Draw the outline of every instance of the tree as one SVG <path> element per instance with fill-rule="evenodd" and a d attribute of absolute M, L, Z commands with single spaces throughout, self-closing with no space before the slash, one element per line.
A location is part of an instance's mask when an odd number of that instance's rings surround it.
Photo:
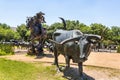
<path fill-rule="evenodd" d="M 66 20 L 67 30 L 71 30 L 75 29 L 76 25 L 77 25 L 76 22 L 77 21 L 74 21 Z"/>
<path fill-rule="evenodd" d="M 94 23 L 90 25 L 92 31 L 90 32 L 93 34 L 101 35 L 101 34 L 106 27 L 107 26 L 101 25 L 103 24 Z"/>
<path fill-rule="evenodd" d="M 22 40 L 27 40 L 28 38 L 27 34 L 26 36 L 28 30 L 27 29 L 25 24 L 20 24 L 22 25 L 16 27 L 18 28 L 16 29 L 20 36 Z"/>
<path fill-rule="evenodd" d="M 0 23 L 0 27 L 4 29 L 10 29 L 10 26 L 4 23 L 2 23 L 4 24 Z"/>
<path fill-rule="evenodd" d="M 16 39 L 15 35 L 17 35 L 17 33 L 11 29 L 7 28 L 9 29 L 1 27 L 0 28 L 0 40 L 6 41 L 10 41 L 12 39 Z M 17 40 L 19 38 L 19 34 L 18 36 Z"/>
<path fill-rule="evenodd" d="M 14 32 L 14 40 L 19 40 L 21 38 L 18 32 Z"/>
<path fill-rule="evenodd" d="M 110 39 L 113 40 L 116 44 L 120 44 L 120 27 L 116 26 L 112 26 L 111 29 L 112 38 Z"/>

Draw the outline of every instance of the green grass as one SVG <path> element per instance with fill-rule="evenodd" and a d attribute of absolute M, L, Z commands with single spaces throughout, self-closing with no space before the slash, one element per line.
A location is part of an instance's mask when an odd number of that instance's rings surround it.
<path fill-rule="evenodd" d="M 0 80 L 35 80 L 37 70 L 36 72 L 37 67 L 36 69 L 32 64 L 29 64 L 21 62 L 8 60 L 4 59 L 0 59 Z"/>
<path fill-rule="evenodd" d="M 63 78 L 61 74 L 57 74 L 55 68 L 55 66 L 45 66 L 40 63 L 28 63 L 16 61 L 9 60 L 1 58 L 0 59 L 0 80 L 67 80 Z"/>
<path fill-rule="evenodd" d="M 45 66 L 39 63 L 34 63 L 37 68 L 39 68 L 39 70 L 38 75 L 40 76 L 38 76 L 40 80 L 66 80 L 66 79 L 62 77 L 62 73 L 57 73 L 56 68 L 56 66 Z"/>

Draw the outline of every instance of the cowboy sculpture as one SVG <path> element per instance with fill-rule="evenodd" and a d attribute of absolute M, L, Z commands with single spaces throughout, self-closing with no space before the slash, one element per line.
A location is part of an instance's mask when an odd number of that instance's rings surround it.
<path fill-rule="evenodd" d="M 43 52 L 43 47 L 44 41 L 47 36 L 46 35 L 46 29 L 42 27 L 42 23 L 45 23 L 45 19 L 43 15 L 46 15 L 44 13 L 40 12 L 38 13 L 33 17 L 28 17 L 26 22 L 27 24 L 27 28 L 29 28 L 31 33 L 30 34 L 30 39 L 29 37 L 31 45 L 31 46 L 29 50 L 28 49 L 28 54 L 37 54 L 38 56 L 42 54 Z"/>
<path fill-rule="evenodd" d="M 40 31 L 39 34 L 42 34 L 42 28 L 43 28 L 41 23 L 44 23 L 45 21 L 45 19 L 43 15 L 46 15 L 44 13 L 40 12 L 39 14 L 38 12 L 36 16 L 34 16 L 36 19 L 35 26 L 37 26 L 38 27 Z"/>

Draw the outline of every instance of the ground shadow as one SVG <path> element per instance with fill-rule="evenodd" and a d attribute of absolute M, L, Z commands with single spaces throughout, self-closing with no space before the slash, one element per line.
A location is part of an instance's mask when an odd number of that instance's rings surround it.
<path fill-rule="evenodd" d="M 51 54 L 46 54 L 45 56 L 49 58 L 53 58 L 55 57 Z"/>
<path fill-rule="evenodd" d="M 85 79 L 81 79 L 79 76 L 79 73 L 77 68 L 70 67 L 70 68 L 63 71 L 63 75 L 64 73 L 63 77 L 69 80 L 96 80 L 83 72 L 83 78 Z"/>
<path fill-rule="evenodd" d="M 44 57 L 53 58 L 55 57 L 51 54 L 41 54 L 43 55 L 36 56 L 35 59 L 40 59 Z"/>
<path fill-rule="evenodd" d="M 13 52 L 16 54 L 26 54 L 28 52 L 25 50 L 17 50 Z"/>

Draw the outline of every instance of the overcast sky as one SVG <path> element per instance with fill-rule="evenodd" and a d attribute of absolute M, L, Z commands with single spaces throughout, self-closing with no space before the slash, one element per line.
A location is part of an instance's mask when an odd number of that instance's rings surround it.
<path fill-rule="evenodd" d="M 120 0 L 0 0 L 0 23 L 5 23 L 13 27 L 15 27 L 23 23 L 25 24 L 26 18 L 28 16 L 34 16 L 36 13 L 41 11 L 45 13 L 45 16 L 47 24 L 49 25 L 55 22 L 61 22 L 59 18 L 57 17 L 62 17 L 67 20 L 78 20 L 82 23 L 87 24 L 85 25 L 90 25 L 92 23 L 100 23 L 107 26 L 120 26 Z"/>

